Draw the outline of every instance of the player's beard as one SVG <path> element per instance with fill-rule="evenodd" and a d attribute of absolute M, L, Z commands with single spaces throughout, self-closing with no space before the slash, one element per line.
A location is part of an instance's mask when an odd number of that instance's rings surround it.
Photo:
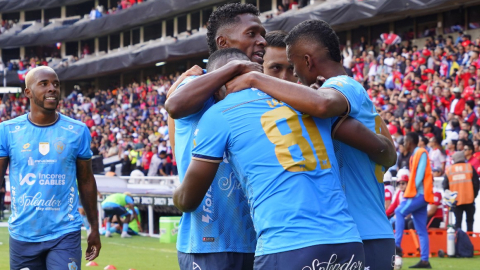
<path fill-rule="evenodd" d="M 45 100 L 41 100 L 37 98 L 35 94 L 32 94 L 32 98 L 34 103 L 41 108 L 48 111 L 56 111 L 57 105 L 58 107 L 58 99 L 54 108 L 46 108 L 45 105 Z"/>

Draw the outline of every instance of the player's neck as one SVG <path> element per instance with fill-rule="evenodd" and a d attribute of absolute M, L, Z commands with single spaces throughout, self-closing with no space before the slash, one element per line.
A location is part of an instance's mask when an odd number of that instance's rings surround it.
<path fill-rule="evenodd" d="M 34 124 L 40 126 L 47 126 L 55 123 L 57 120 L 59 116 L 57 112 L 55 111 L 46 111 L 32 110 L 28 115 L 29 120 Z"/>
<path fill-rule="evenodd" d="M 323 74 L 319 74 L 317 75 L 322 76 L 327 80 L 333 77 L 345 75 L 347 75 L 347 74 L 342 64 L 331 61 L 327 61 L 320 64 L 319 63 L 318 69 Z"/>

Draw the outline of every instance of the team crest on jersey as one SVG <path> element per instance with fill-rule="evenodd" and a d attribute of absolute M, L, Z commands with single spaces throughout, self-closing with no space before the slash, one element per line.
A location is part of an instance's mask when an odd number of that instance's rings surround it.
<path fill-rule="evenodd" d="M 60 154 L 63 152 L 66 146 L 64 142 L 63 143 L 62 138 L 58 138 L 56 142 L 54 143 L 54 147 L 57 153 Z"/>
<path fill-rule="evenodd" d="M 50 146 L 48 142 L 40 142 L 39 145 L 39 151 L 43 156 L 44 154 L 44 156 L 48 154 L 50 150 Z"/>

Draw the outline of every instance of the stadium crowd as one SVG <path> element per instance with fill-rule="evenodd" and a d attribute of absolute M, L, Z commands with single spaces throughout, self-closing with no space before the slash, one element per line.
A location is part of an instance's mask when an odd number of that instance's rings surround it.
<path fill-rule="evenodd" d="M 427 37 L 424 46 L 412 46 L 410 41 L 405 41 L 401 44 L 389 45 L 380 42 L 376 47 L 361 42 L 352 49 L 348 47 L 343 48 L 343 62 L 348 74 L 363 84 L 382 118 L 388 123 L 388 127 L 397 145 L 398 153 L 398 163 L 390 169 L 394 176 L 400 168 L 409 167 L 409 157 L 403 149 L 403 138 L 406 133 L 412 131 L 421 135 L 419 146 L 428 149 L 432 168 L 437 176 L 442 176 L 447 168 L 452 164 L 452 156 L 455 151 L 464 151 L 467 159 L 478 172 L 480 166 L 479 153 L 480 97 L 480 86 L 477 80 L 480 73 L 480 39 L 472 40 L 471 36 L 459 32 L 458 37 L 448 36 Z"/>

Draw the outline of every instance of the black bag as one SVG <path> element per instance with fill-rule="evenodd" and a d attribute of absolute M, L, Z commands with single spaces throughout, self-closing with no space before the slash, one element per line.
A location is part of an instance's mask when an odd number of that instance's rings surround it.
<path fill-rule="evenodd" d="M 471 242 L 469 237 L 465 232 L 460 229 L 459 228 L 456 232 L 455 241 L 455 245 L 456 257 L 473 257 L 474 253 L 474 248 L 472 242 Z"/>

